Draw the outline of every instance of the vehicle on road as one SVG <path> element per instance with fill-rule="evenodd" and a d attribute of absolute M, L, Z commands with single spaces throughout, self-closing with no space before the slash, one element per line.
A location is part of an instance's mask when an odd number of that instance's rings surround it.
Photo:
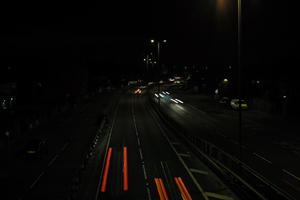
<path fill-rule="evenodd" d="M 138 89 L 134 91 L 134 94 L 142 94 L 142 90 L 140 89 Z"/>
<path fill-rule="evenodd" d="M 239 99 L 232 99 L 230 103 L 230 105 L 234 110 L 238 110 L 239 108 Z M 248 109 L 248 105 L 247 105 L 246 101 L 241 99 L 240 101 L 241 103 L 241 109 L 244 110 Z"/>
<path fill-rule="evenodd" d="M 228 97 L 222 97 L 219 101 L 219 103 L 224 104 L 229 104 L 230 101 Z"/>

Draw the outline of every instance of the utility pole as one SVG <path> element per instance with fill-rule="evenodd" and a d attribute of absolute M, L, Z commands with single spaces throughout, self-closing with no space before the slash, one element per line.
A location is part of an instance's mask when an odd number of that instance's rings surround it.
<path fill-rule="evenodd" d="M 161 68 L 160 65 L 160 47 L 161 43 L 158 39 L 157 44 L 157 60 L 156 64 L 157 62 L 158 78 L 158 92 L 160 95 L 161 88 L 160 83 Z M 158 100 L 159 98 L 159 106 L 161 102 L 161 98 L 159 94 Z M 150 43 L 155 43 L 155 40 L 153 39 L 149 40 L 152 42 Z M 162 40 L 163 43 L 165 43 L 168 41 L 166 40 Z"/>
<path fill-rule="evenodd" d="M 238 130 L 239 148 L 239 158 L 242 162 L 242 117 L 241 106 L 241 102 L 242 94 L 241 96 L 242 88 L 242 71 L 241 52 L 241 44 L 242 30 L 241 23 L 242 13 L 242 9 L 241 0 L 238 0 L 238 6 L 237 4 L 238 10 L 238 53 L 238 89 L 239 107 L 238 126 Z"/>
<path fill-rule="evenodd" d="M 158 93 L 160 94 L 161 89 L 160 86 L 160 77 L 161 73 L 160 62 L 160 43 L 158 40 L 157 45 L 157 63 L 159 74 L 159 78 L 158 85 L 159 83 L 158 88 Z M 159 107 L 161 103 L 161 97 L 159 94 Z"/>

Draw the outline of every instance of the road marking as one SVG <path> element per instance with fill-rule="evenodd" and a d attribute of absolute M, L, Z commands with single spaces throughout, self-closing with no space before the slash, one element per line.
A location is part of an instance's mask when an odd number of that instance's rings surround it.
<path fill-rule="evenodd" d="M 256 153 L 254 153 L 252 154 L 267 162 L 270 164 L 272 164 L 272 162 L 260 155 Z"/>
<path fill-rule="evenodd" d="M 126 191 L 128 190 L 128 165 L 127 161 L 128 163 L 127 158 L 127 147 L 124 147 L 123 150 L 123 181 L 124 179 L 123 184 L 123 190 Z"/>
<path fill-rule="evenodd" d="M 171 186 L 169 181 L 168 178 L 165 168 L 164 163 L 163 165 L 163 161 L 160 162 L 163 174 L 164 177 L 166 182 L 166 185 L 169 190 L 170 192 L 171 190 L 170 186 Z M 166 162 L 167 169 L 168 171 L 168 167 Z"/>
<path fill-rule="evenodd" d="M 206 192 L 206 194 L 207 196 L 219 199 L 226 200 L 235 200 L 231 197 L 230 197 L 223 195 L 210 192 Z"/>
<path fill-rule="evenodd" d="M 157 125 L 169 144 L 171 148 L 175 153 L 177 156 L 179 160 L 182 164 L 186 170 L 192 180 L 197 188 L 198 189 L 205 200 L 209 200 L 203 189 L 195 178 L 191 171 L 190 171 L 188 167 L 181 157 L 181 156 L 178 155 L 178 153 L 173 145 L 172 145 L 170 140 L 161 126 L 158 122 L 156 116 L 155 118 L 152 112 L 152 115 L 155 120 Z"/>
<path fill-rule="evenodd" d="M 134 126 L 136 134 L 138 145 L 139 148 L 140 158 L 142 162 L 142 166 L 144 177 L 146 183 L 146 187 L 148 198 L 148 200 L 151 200 L 151 196 L 148 180 L 146 171 L 144 163 L 142 151 L 141 149 L 141 145 L 140 141 L 137 127 L 135 117 L 134 110 L 134 106 L 132 101 L 132 110 L 131 108 L 133 121 L 134 122 Z"/>
<path fill-rule="evenodd" d="M 109 148 L 108 155 L 106 161 L 104 173 L 103 180 L 102 178 L 101 192 L 105 192 L 106 190 L 107 180 L 109 169 L 110 162 L 112 150 L 112 148 Z"/>
<path fill-rule="evenodd" d="M 139 148 L 141 146 L 139 138 L 137 138 L 138 146 Z"/>
<path fill-rule="evenodd" d="M 201 170 L 191 168 L 190 171 L 194 173 L 200 173 L 198 174 L 208 175 L 208 172 Z"/>
<path fill-rule="evenodd" d="M 179 156 L 184 157 L 191 157 L 191 155 L 190 154 L 178 153 Z"/>
<path fill-rule="evenodd" d="M 300 178 L 288 171 L 284 169 L 282 169 L 282 171 L 294 178 L 299 181 L 300 181 Z"/>
<path fill-rule="evenodd" d="M 148 186 L 146 187 L 148 196 L 148 200 L 151 200 L 151 195 L 149 187 Z M 150 184 L 148 183 L 147 183 L 148 185 Z"/>
<path fill-rule="evenodd" d="M 144 177 L 145 180 L 147 180 L 147 174 L 145 169 L 145 165 L 143 163 L 142 165 Z"/>
<path fill-rule="evenodd" d="M 32 189 L 43 175 L 46 173 L 44 171 L 42 172 L 41 173 L 36 179 L 30 186 L 30 189 Z"/>
<path fill-rule="evenodd" d="M 69 144 L 69 142 L 66 142 L 62 148 L 61 150 L 62 152 L 65 151 L 65 150 Z"/>
<path fill-rule="evenodd" d="M 116 118 L 118 111 L 120 103 L 120 101 L 118 101 L 113 116 L 113 120 L 111 125 L 110 128 L 107 141 L 105 151 L 104 159 L 108 158 L 107 157 L 107 153 L 109 152 L 107 152 L 111 138 L 112 132 L 115 124 Z M 97 200 L 98 200 L 99 196 L 100 187 L 101 183 L 101 180 L 103 175 L 104 165 L 105 164 L 104 161 L 102 166 L 100 175 L 99 180 L 97 187 L 96 194 L 94 199 Z"/>
<path fill-rule="evenodd" d="M 177 142 L 171 142 L 172 145 L 181 145 L 181 143 Z"/>
<path fill-rule="evenodd" d="M 139 149 L 140 159 L 143 160 L 143 155 L 140 147 Z"/>
<path fill-rule="evenodd" d="M 52 159 L 48 164 L 48 167 L 50 167 L 58 157 L 58 155 L 55 155 Z"/>

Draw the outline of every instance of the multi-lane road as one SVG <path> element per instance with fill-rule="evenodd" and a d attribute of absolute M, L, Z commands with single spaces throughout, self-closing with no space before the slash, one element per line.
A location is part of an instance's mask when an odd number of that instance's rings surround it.
<path fill-rule="evenodd" d="M 222 181 L 215 176 L 213 172 L 206 167 L 190 150 L 163 125 L 155 112 L 153 112 L 146 95 L 138 95 L 126 94 L 120 98 L 120 102 L 116 108 L 116 112 L 113 118 L 107 141 L 107 151 L 105 159 L 99 159 L 103 164 L 103 169 L 99 181 L 99 185 L 96 192 L 96 199 L 209 199 L 213 198 L 226 199 L 238 199 L 232 191 L 222 183 Z"/>
<path fill-rule="evenodd" d="M 177 126 L 183 127 L 188 134 L 208 140 L 228 153 L 239 158 L 236 133 L 231 122 L 235 120 L 234 116 L 231 111 L 226 110 L 220 114 L 219 118 L 209 114 L 209 110 L 201 109 L 201 105 L 213 111 L 214 106 L 210 107 L 201 101 L 186 103 L 190 99 L 179 94 L 166 94 L 161 99 L 160 103 L 154 94 L 149 93 L 156 104 L 155 110 L 147 94 L 134 94 L 126 89 L 121 92 L 105 97 L 96 98 L 90 103 L 83 107 L 71 117 L 53 125 L 44 130 L 43 135 L 48 137 L 50 141 L 49 153 L 40 161 L 28 162 L 16 159 L 12 160 L 10 191 L 11 199 L 66 199 L 70 198 L 98 200 L 113 199 L 218 199 L 244 199 L 222 180 L 207 165 L 183 139 L 177 136 L 181 129 L 176 130 Z M 243 143 L 243 161 L 261 174 L 293 196 L 298 197 L 298 176 L 295 167 L 299 163 L 292 155 L 286 155 L 279 149 L 270 150 L 271 145 L 270 140 L 266 135 L 258 136 L 244 130 L 247 143 Z M 107 119 L 101 131 L 99 131 L 99 116 L 107 114 Z M 157 109 L 178 125 L 167 124 L 157 110 Z M 257 122 L 246 118 L 245 127 L 258 126 Z M 286 157 L 283 159 L 269 156 L 274 152 L 277 156 Z M 84 159 L 86 162 L 84 168 L 78 173 Z M 75 184 L 71 184 L 75 177 Z M 85 159 L 87 153 L 89 157 Z"/>

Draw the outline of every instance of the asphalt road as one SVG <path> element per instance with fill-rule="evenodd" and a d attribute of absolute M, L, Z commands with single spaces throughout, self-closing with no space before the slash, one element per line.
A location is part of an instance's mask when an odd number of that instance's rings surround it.
<path fill-rule="evenodd" d="M 249 110 L 243 112 L 242 125 L 242 160 L 252 168 L 296 198 L 300 198 L 300 175 L 299 148 L 296 146 L 299 145 L 299 137 L 297 133 L 295 127 L 287 126 L 280 118 L 272 116 L 256 111 Z M 206 139 L 232 155 L 239 157 L 239 147 L 238 143 L 239 139 L 237 130 L 238 124 L 238 113 L 225 106 L 214 102 L 211 98 L 203 96 L 196 96 L 176 93 L 161 99 L 161 109 L 191 134 Z M 184 104 L 172 102 L 170 98 L 182 100 Z"/>
<path fill-rule="evenodd" d="M 194 199 L 207 199 L 213 197 L 219 196 L 224 199 L 238 199 L 232 191 L 223 184 L 221 180 L 196 157 L 161 121 L 149 104 L 147 95 L 144 94 L 140 95 L 126 94 L 120 98 L 115 117 L 111 120 L 112 124 L 111 135 L 110 140 L 108 140 L 108 152 L 105 161 L 99 157 L 99 162 L 102 162 L 104 168 L 109 160 L 106 187 L 102 190 L 105 184 L 103 180 L 106 175 L 104 169 L 99 184 L 98 191 L 96 191 L 98 199 L 160 199 L 159 190 L 165 191 L 169 199 L 183 199 L 179 188 L 177 184 L 178 179 L 174 177 L 180 177 L 184 184 L 190 196 Z M 124 167 L 125 160 L 124 151 L 125 146 L 127 149 L 127 167 Z M 128 178 L 128 189 L 124 189 L 126 175 Z M 163 181 L 163 188 L 155 181 Z M 126 168 L 128 168 L 128 173 L 125 175 Z"/>

